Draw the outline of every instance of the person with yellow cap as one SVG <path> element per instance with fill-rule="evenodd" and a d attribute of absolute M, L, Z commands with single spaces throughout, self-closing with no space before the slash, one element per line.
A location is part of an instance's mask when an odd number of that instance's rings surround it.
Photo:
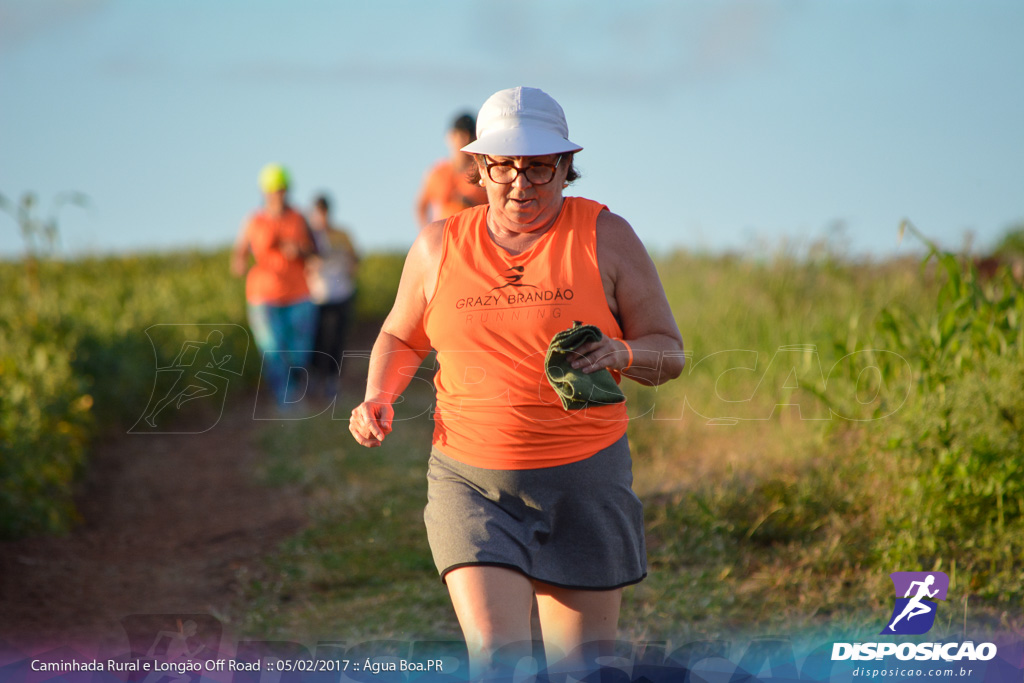
<path fill-rule="evenodd" d="M 316 306 L 311 302 L 305 271 L 306 259 L 317 252 L 308 224 L 303 216 L 289 205 L 287 194 L 291 182 L 287 170 L 278 163 L 265 165 L 257 181 L 264 198 L 264 205 L 245 219 L 232 253 L 231 270 L 237 277 L 246 276 L 246 293 L 248 320 L 257 346 L 263 355 L 263 374 L 279 406 L 286 405 L 290 368 L 306 366 L 313 343 L 316 321 Z M 250 254 L 253 262 L 250 268 Z"/>

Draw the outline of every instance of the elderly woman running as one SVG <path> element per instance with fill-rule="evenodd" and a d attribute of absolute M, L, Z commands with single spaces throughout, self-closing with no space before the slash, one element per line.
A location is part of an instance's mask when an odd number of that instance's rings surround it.
<path fill-rule="evenodd" d="M 435 431 L 428 469 L 427 533 L 435 563 L 448 588 L 477 676 L 530 654 L 532 606 L 535 600 L 548 664 L 559 660 L 577 666 L 594 657 L 588 646 L 615 639 L 623 587 L 642 581 L 646 574 L 642 505 L 633 492 L 626 409 L 617 383 L 622 376 L 650 386 L 678 377 L 683 367 L 683 343 L 653 263 L 628 222 L 593 200 L 563 196 L 563 190 L 578 177 L 572 157 L 583 148 L 569 140 L 564 111 L 554 99 L 538 89 L 520 87 L 497 92 L 482 105 L 477 122 L 478 139 L 464 148 L 472 157 L 489 202 L 425 227 L 409 252 L 394 305 L 373 348 L 365 400 L 351 412 L 350 431 L 362 446 L 378 446 L 392 429 L 393 405 L 430 349 L 437 351 Z"/>

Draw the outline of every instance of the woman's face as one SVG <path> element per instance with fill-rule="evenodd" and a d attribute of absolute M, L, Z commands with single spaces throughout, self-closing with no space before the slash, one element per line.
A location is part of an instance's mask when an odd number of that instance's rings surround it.
<path fill-rule="evenodd" d="M 546 227 L 557 217 L 561 207 L 563 187 L 570 163 L 571 155 L 553 155 L 522 157 L 509 157 L 477 155 L 476 160 L 487 195 L 492 218 L 496 226 L 512 232 L 523 233 Z M 551 166 L 557 164 L 550 181 L 542 184 L 533 183 L 527 176 L 529 167 L 537 167 L 528 173 L 543 175 L 544 171 L 540 167 L 545 165 Z M 491 170 L 497 178 L 502 173 L 516 178 L 509 184 L 502 184 L 494 181 L 488 173 L 488 166 L 505 166 Z M 519 169 L 517 176 L 514 169 Z"/>
<path fill-rule="evenodd" d="M 282 211 L 286 203 L 286 190 L 279 190 L 281 191 L 269 192 L 264 192 L 265 208 L 272 213 L 278 213 Z"/>

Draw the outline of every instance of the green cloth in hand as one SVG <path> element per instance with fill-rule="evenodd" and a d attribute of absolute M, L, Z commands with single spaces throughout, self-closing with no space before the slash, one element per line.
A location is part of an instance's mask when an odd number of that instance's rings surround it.
<path fill-rule="evenodd" d="M 604 369 L 588 374 L 572 367 L 571 362 L 576 355 L 572 352 L 583 344 L 601 339 L 603 335 L 599 328 L 593 325 L 584 325 L 575 320 L 571 328 L 558 332 L 551 340 L 545 358 L 545 372 L 549 382 L 561 399 L 564 409 L 569 410 L 577 410 L 592 405 L 614 404 L 625 401 L 625 397 L 609 371 Z"/>

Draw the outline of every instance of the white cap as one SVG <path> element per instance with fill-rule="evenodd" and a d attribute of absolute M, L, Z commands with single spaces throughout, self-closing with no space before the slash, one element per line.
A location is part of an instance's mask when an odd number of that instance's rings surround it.
<path fill-rule="evenodd" d="M 467 153 L 500 156 L 538 156 L 580 151 L 582 147 L 568 140 L 568 129 L 564 113 L 560 105 L 551 97 L 540 89 L 525 87 L 517 87 L 499 91 L 487 99 L 479 111 L 476 124 L 477 140 L 463 147 L 462 151 Z"/>

